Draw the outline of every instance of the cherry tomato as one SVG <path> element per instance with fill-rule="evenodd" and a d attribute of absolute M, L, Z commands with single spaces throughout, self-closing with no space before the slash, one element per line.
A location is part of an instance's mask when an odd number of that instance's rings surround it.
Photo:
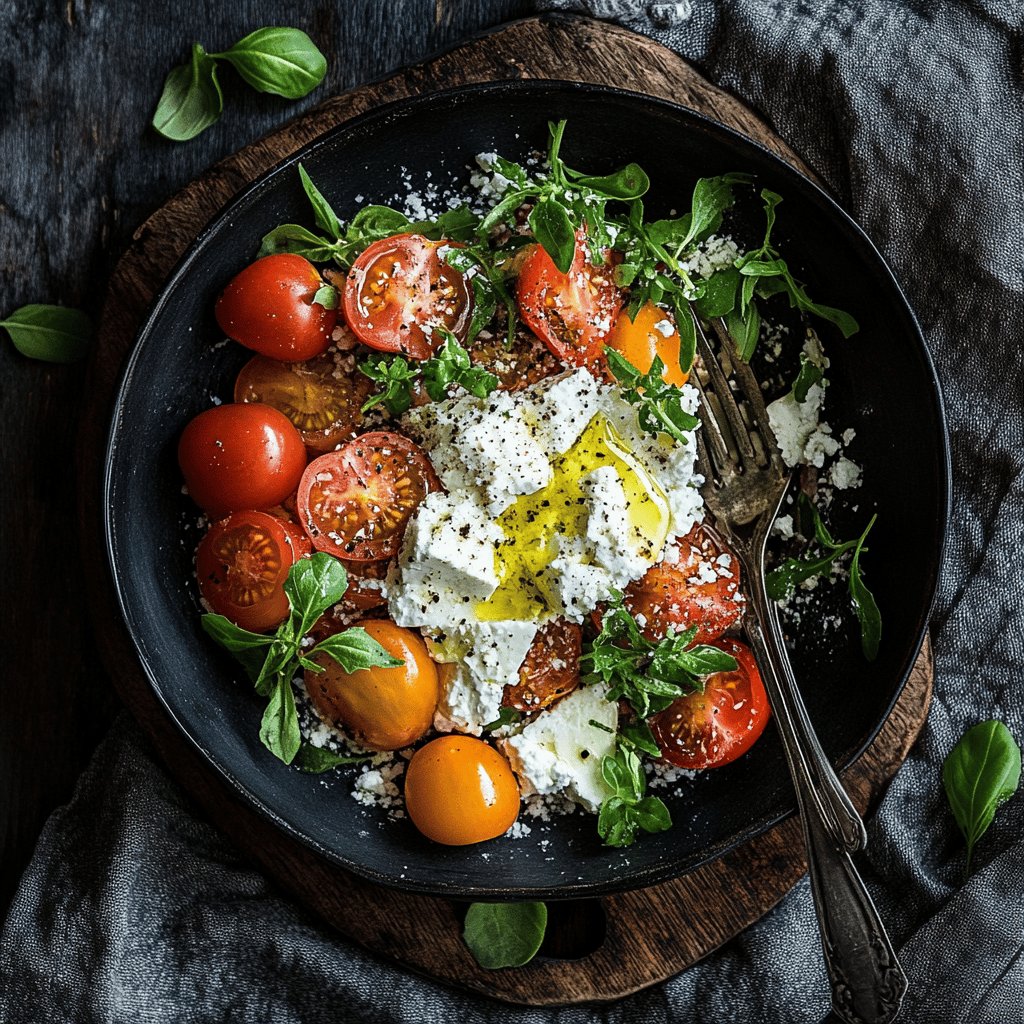
<path fill-rule="evenodd" d="M 663 759 L 679 767 L 692 770 L 717 767 L 730 763 L 748 751 L 763 732 L 770 715 L 767 695 L 752 653 L 745 643 L 725 637 L 712 644 L 737 659 L 737 670 L 713 674 L 706 679 L 704 693 L 696 692 L 680 698 L 649 721 L 653 735 L 661 750 Z"/>
<path fill-rule="evenodd" d="M 362 419 L 361 406 L 370 396 L 373 386 L 369 378 L 357 371 L 354 357 L 330 351 L 305 362 L 287 363 L 257 355 L 241 369 L 235 384 L 234 397 L 236 403 L 264 403 L 282 412 L 298 430 L 306 447 L 321 452 L 332 451 L 342 442 L 356 436 Z"/>
<path fill-rule="evenodd" d="M 365 434 L 345 444 L 340 450 L 323 455 L 311 462 L 302 476 L 298 492 L 298 513 L 300 522 L 317 549 L 353 561 L 376 561 L 390 558 L 397 552 L 409 518 L 429 492 L 441 488 L 426 454 L 408 438 L 392 432 L 378 431 Z"/>
<path fill-rule="evenodd" d="M 323 672 L 304 671 L 305 684 L 311 700 L 322 715 L 344 727 L 358 743 L 372 750 L 395 750 L 409 745 L 426 733 L 431 726 L 439 695 L 438 674 L 434 663 L 429 656 L 424 642 L 418 634 L 386 620 L 365 620 L 359 625 L 390 654 L 404 663 L 396 667 L 374 667 L 347 674 L 330 655 L 320 653 L 312 659 L 324 668 Z"/>
<path fill-rule="evenodd" d="M 506 348 L 506 335 L 504 330 L 485 336 L 483 332 L 476 338 L 468 352 L 472 363 L 494 374 L 499 379 L 499 389 L 515 391 L 561 372 L 564 368 L 561 363 L 541 340 L 531 331 L 520 325 L 514 335 L 512 345 Z"/>
<path fill-rule="evenodd" d="M 524 261 L 517 285 L 518 311 L 525 322 L 562 362 L 582 366 L 600 361 L 603 347 L 624 301 L 623 291 L 613 281 L 613 263 L 621 257 L 609 250 L 605 265 L 596 267 L 591 264 L 585 234 L 578 230 L 574 257 L 568 273 L 562 273 L 541 245 L 534 246 Z"/>
<path fill-rule="evenodd" d="M 693 626 L 699 627 L 694 643 L 708 643 L 738 625 L 746 606 L 740 591 L 740 564 L 708 525 L 698 524 L 677 543 L 680 550 L 678 563 L 666 561 L 654 566 L 642 577 L 628 586 L 624 593 L 625 605 L 636 618 L 645 636 L 654 641 L 662 639 L 670 627 L 679 633 Z"/>
<path fill-rule="evenodd" d="M 212 526 L 201 541 L 197 551 L 197 575 L 201 593 L 212 609 L 246 630 L 261 632 L 274 628 L 286 618 L 289 612 L 289 604 L 283 588 L 289 569 L 302 554 L 296 547 L 285 523 L 265 513 L 254 511 L 237 512 Z"/>
<path fill-rule="evenodd" d="M 315 267 L 303 257 L 292 254 L 276 254 L 261 258 L 243 270 L 228 284 L 215 306 L 215 318 L 223 332 L 246 347 L 270 358 L 293 361 L 309 360 L 328 349 L 338 312 L 312 301 L 324 282 Z"/>
<path fill-rule="evenodd" d="M 441 343 L 440 337 L 429 338 L 423 327 L 442 326 L 452 332 L 460 341 L 464 339 L 470 322 L 473 303 L 471 288 L 464 274 L 446 264 L 442 250 L 458 245 L 449 241 L 434 242 L 419 234 L 399 234 L 374 242 L 358 257 L 349 271 L 344 292 L 344 313 L 350 328 L 360 341 L 372 348 L 389 352 L 401 352 L 414 359 L 426 360 Z"/>
<path fill-rule="evenodd" d="M 306 463 L 306 452 L 299 433 L 283 414 L 267 405 L 253 403 L 218 405 L 199 414 L 185 428 L 178 444 L 178 460 L 191 497 L 202 508 L 215 515 L 243 509 L 266 509 L 285 501 L 297 487 Z"/>
<path fill-rule="evenodd" d="M 405 799 L 407 812 L 415 827 L 431 840 L 447 845 L 466 845 L 492 839 L 505 833 L 517 819 L 520 805 L 519 787 L 507 760 L 484 741 L 463 735 L 447 735 L 433 740 L 416 751 L 408 765 L 405 778 Z"/>
<path fill-rule="evenodd" d="M 580 675 L 579 665 L 582 643 L 581 627 L 562 619 L 555 619 L 541 626 L 519 670 L 519 681 L 515 684 L 506 684 L 501 705 L 523 712 L 530 713 L 547 707 L 574 690 L 579 685 Z"/>
<path fill-rule="evenodd" d="M 635 367 L 643 373 L 649 372 L 655 356 L 660 357 L 665 366 L 662 376 L 667 383 L 678 386 L 685 384 L 689 375 L 680 368 L 680 338 L 672 316 L 651 302 L 646 302 L 637 312 L 635 319 L 631 320 L 625 310 L 619 313 L 606 344 L 622 355 Z"/>

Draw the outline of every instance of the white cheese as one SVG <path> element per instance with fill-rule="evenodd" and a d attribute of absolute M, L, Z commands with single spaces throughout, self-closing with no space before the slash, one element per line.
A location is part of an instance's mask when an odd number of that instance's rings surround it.
<path fill-rule="evenodd" d="M 643 540 L 627 529 L 624 536 L 622 526 L 630 521 L 626 495 L 617 471 L 610 466 L 602 466 L 590 472 L 582 480 L 582 489 L 589 501 L 586 541 L 590 545 L 591 563 L 607 570 L 615 582 L 614 586 L 619 589 L 645 573 L 652 561 L 641 553 Z"/>
<path fill-rule="evenodd" d="M 564 454 L 579 438 L 599 406 L 601 385 L 586 369 L 579 369 L 543 381 L 529 389 L 531 399 L 524 412 L 532 434 L 547 456 Z"/>
<path fill-rule="evenodd" d="M 592 812 L 596 812 L 603 801 L 613 794 L 601 775 L 601 763 L 604 757 L 614 754 L 618 712 L 616 703 L 607 699 L 607 690 L 599 684 L 581 687 L 538 716 L 519 733 L 504 741 L 503 748 L 513 768 L 522 780 L 524 795 L 562 793 Z M 591 722 L 596 722 L 605 727 L 594 726 Z"/>
<path fill-rule="evenodd" d="M 862 468 L 844 456 L 839 459 L 831 468 L 829 474 L 829 480 L 836 488 L 841 490 L 859 487 L 862 479 Z"/>

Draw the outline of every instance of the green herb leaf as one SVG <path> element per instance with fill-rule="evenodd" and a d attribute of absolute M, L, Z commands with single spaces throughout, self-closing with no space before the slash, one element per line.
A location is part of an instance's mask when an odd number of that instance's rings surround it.
<path fill-rule="evenodd" d="M 969 872 L 975 846 L 991 824 L 997 809 L 1018 790 L 1021 773 L 1021 750 L 1006 726 L 998 720 L 988 720 L 969 729 L 952 750 L 943 764 L 942 775 L 945 791 L 956 822 L 967 843 L 965 877 Z"/>
<path fill-rule="evenodd" d="M 546 251 L 560 271 L 567 274 L 572 264 L 575 252 L 575 230 L 567 210 L 559 201 L 552 197 L 544 196 L 531 210 L 528 219 L 529 225 L 537 241 Z"/>
<path fill-rule="evenodd" d="M 396 667 L 403 664 L 402 660 L 393 657 L 361 627 L 356 626 L 336 634 L 331 635 L 312 648 L 309 654 L 326 653 L 339 663 L 344 671 L 349 673 L 377 666 L 388 667 Z"/>
<path fill-rule="evenodd" d="M 313 298 L 312 303 L 321 305 L 324 309 L 336 309 L 338 305 L 339 297 L 337 289 L 333 286 L 328 284 L 324 284 L 318 288 Z"/>
<path fill-rule="evenodd" d="M 497 377 L 485 370 L 472 366 L 469 354 L 452 333 L 442 328 L 436 328 L 444 338 L 443 346 L 433 357 L 422 364 L 422 372 L 425 389 L 433 401 L 442 401 L 447 397 L 449 385 L 454 384 L 462 387 L 477 398 L 485 398 L 497 388 L 499 381 Z"/>
<path fill-rule="evenodd" d="M 716 271 L 704 282 L 703 291 L 694 304 L 699 314 L 707 319 L 726 316 L 736 308 L 737 294 L 740 285 L 740 271 L 734 267 L 728 267 Z"/>
<path fill-rule="evenodd" d="M 531 960 L 541 947 L 547 924 L 547 906 L 541 902 L 522 902 L 518 903 L 471 903 L 466 915 L 463 938 L 479 965 L 487 970 L 521 966 Z"/>
<path fill-rule="evenodd" d="M 277 253 L 290 253 L 302 256 L 313 262 L 325 262 L 339 258 L 340 249 L 337 243 L 317 235 L 300 225 L 292 224 L 283 224 L 273 229 L 263 236 L 257 256 L 261 257 Z"/>
<path fill-rule="evenodd" d="M 92 339 L 93 329 L 89 317 L 79 310 L 61 306 L 45 304 L 31 304 L 20 307 L 0 322 L 0 326 L 6 329 L 16 349 L 28 358 L 55 363 L 69 363 L 79 360 L 86 355 Z"/>
<path fill-rule="evenodd" d="M 500 706 L 497 719 L 483 726 L 483 731 L 490 732 L 521 722 L 523 716 L 522 713 L 513 708 L 506 706 Z"/>
<path fill-rule="evenodd" d="M 223 97 L 217 78 L 217 68 L 215 58 L 207 53 L 198 42 L 193 44 L 190 62 L 172 70 L 168 75 L 151 124 L 159 134 L 173 141 L 186 141 L 197 136 L 218 120 L 223 110 Z"/>
<path fill-rule="evenodd" d="M 279 675 L 270 693 L 270 699 L 261 721 L 260 738 L 265 747 L 286 764 L 290 764 L 298 752 L 301 742 L 301 738 L 291 681 L 284 675 Z"/>
<path fill-rule="evenodd" d="M 650 182 L 648 175 L 640 166 L 634 163 L 630 163 L 610 175 L 600 176 L 592 176 L 582 175 L 575 178 L 575 184 L 592 190 L 608 198 L 620 200 L 630 200 L 638 198 L 649 190 Z"/>
<path fill-rule="evenodd" d="M 877 515 L 873 515 L 863 534 L 858 538 L 851 561 L 849 577 L 849 588 L 861 629 L 861 642 L 863 654 L 868 661 L 873 661 L 877 657 L 881 634 L 881 618 L 879 609 L 874 597 L 863 581 L 860 565 L 860 557 L 866 537 L 877 519 Z"/>
<path fill-rule="evenodd" d="M 282 96 L 289 99 L 298 99 L 307 95 L 320 84 L 326 74 L 327 64 L 325 57 L 304 31 L 286 27 L 265 27 L 246 35 L 227 51 L 216 55 L 228 60 L 243 79 L 255 90 Z"/>
<path fill-rule="evenodd" d="M 339 560 L 323 552 L 314 552 L 310 558 L 301 559 L 292 566 L 284 585 L 284 590 L 291 606 L 292 616 L 296 623 L 296 631 L 300 636 L 305 635 L 319 617 L 331 606 L 341 600 L 348 586 L 347 572 Z"/>
<path fill-rule="evenodd" d="M 300 179 L 305 193 L 313 209 L 315 221 L 320 228 L 336 239 L 341 237 L 342 231 L 340 222 L 333 208 L 313 182 L 300 162 L 298 166 Z"/>
<path fill-rule="evenodd" d="M 671 817 L 667 808 L 659 798 L 646 795 L 646 777 L 640 759 L 630 743 L 622 744 L 621 737 L 615 753 L 603 758 L 601 768 L 604 779 L 614 794 L 603 802 L 598 817 L 598 832 L 607 846 L 618 847 L 631 845 L 640 831 L 652 833 L 666 830 L 671 827 Z"/>
<path fill-rule="evenodd" d="M 370 759 L 369 755 L 343 755 L 337 754 L 325 748 L 313 746 L 310 742 L 302 741 L 294 763 L 301 771 L 314 774 L 326 772 L 340 766 L 365 762 Z"/>
<path fill-rule="evenodd" d="M 726 328 L 736 343 L 739 357 L 748 363 L 756 348 L 759 339 L 762 320 L 756 302 L 751 301 L 748 305 L 745 313 L 741 313 L 735 309 L 725 317 Z"/>
<path fill-rule="evenodd" d="M 648 373 L 642 374 L 621 354 L 606 346 L 604 350 L 610 371 L 623 388 L 623 397 L 637 407 L 638 422 L 645 431 L 654 434 L 665 433 L 681 444 L 687 444 L 692 437 L 692 432 L 698 425 L 698 419 L 683 406 L 685 395 L 681 389 L 663 381 L 664 363 L 656 356 Z"/>
<path fill-rule="evenodd" d="M 682 248 L 706 238 L 720 226 L 723 213 L 735 203 L 733 185 L 750 183 L 753 179 L 750 174 L 730 173 L 721 176 L 701 178 L 696 182 L 692 198 L 691 212 L 686 232 L 679 244 Z"/>
<path fill-rule="evenodd" d="M 807 357 L 805 353 L 800 354 L 800 368 L 792 386 L 792 392 L 797 402 L 801 403 L 805 402 L 810 387 L 820 382 L 823 378 L 823 371 L 818 365 Z"/>
<path fill-rule="evenodd" d="M 375 363 L 369 359 L 358 365 L 360 372 L 379 384 L 384 385 L 383 389 L 370 397 L 362 406 L 361 411 L 365 412 L 382 403 L 393 416 L 400 416 L 409 409 L 412 403 L 412 388 L 419 376 L 419 371 L 413 368 L 404 357 L 396 356 L 390 360 L 380 359 Z"/>

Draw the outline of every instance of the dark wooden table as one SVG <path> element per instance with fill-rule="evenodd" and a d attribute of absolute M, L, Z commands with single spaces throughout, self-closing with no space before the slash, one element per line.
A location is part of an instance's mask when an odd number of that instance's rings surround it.
<path fill-rule="evenodd" d="M 138 224 L 167 197 L 213 163 L 327 97 L 442 49 L 478 31 L 531 12 L 530 0 L 317 0 L 288 10 L 270 0 L 241 0 L 223 5 L 193 0 L 156 0 L 145 5 L 114 0 L 5 0 L 0 11 L 0 318 L 23 303 L 60 301 L 97 315 L 108 273 Z M 47 815 L 70 796 L 77 776 L 118 708 L 95 651 L 78 541 L 73 453 L 82 398 L 82 367 L 34 363 L 18 355 L 4 335 L 0 349 L 0 481 L 0 532 L 4 580 L 0 627 L 4 666 L 0 673 L 0 915 L 5 910 Z M 193 39 L 220 50 L 256 27 L 284 22 L 306 30 L 329 59 L 327 79 L 310 97 L 294 103 L 250 91 L 230 72 L 222 74 L 226 111 L 219 122 L 194 141 L 175 145 L 152 132 L 149 122 L 167 70 L 185 59 Z"/>

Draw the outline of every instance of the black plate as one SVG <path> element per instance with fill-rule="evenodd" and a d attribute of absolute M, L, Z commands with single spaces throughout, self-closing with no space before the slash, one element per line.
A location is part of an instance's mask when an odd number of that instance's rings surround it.
<path fill-rule="evenodd" d="M 875 735 L 903 685 L 922 642 L 941 560 L 948 505 L 948 452 L 940 392 L 919 328 L 891 272 L 865 235 L 823 192 L 773 155 L 740 136 L 683 108 L 625 92 L 568 83 L 510 82 L 455 90 L 384 107 L 330 132 L 241 193 L 202 233 L 164 287 L 131 355 L 114 412 L 105 480 L 109 553 L 124 615 L 148 679 L 178 726 L 243 796 L 277 825 L 348 869 L 381 883 L 415 891 L 469 897 L 570 897 L 644 886 L 686 871 L 765 830 L 795 809 L 780 745 L 773 729 L 740 762 L 702 776 L 668 799 L 676 826 L 620 852 L 600 846 L 593 817 L 576 815 L 517 840 L 503 839 L 462 849 L 431 845 L 406 821 L 392 822 L 377 808 L 366 810 L 349 797 L 353 778 L 343 770 L 327 778 L 307 776 L 276 761 L 258 742 L 260 704 L 231 661 L 200 630 L 190 542 L 183 539 L 182 517 L 197 515 L 182 496 L 174 446 L 184 425 L 216 396 L 229 397 L 231 381 L 246 354 L 235 344 L 223 345 L 211 313 L 218 291 L 252 258 L 265 231 L 282 222 L 312 223 L 294 164 L 300 159 L 343 218 L 352 216 L 363 201 L 388 201 L 407 172 L 415 183 L 465 171 L 476 152 L 493 150 L 516 158 L 545 143 L 548 119 L 570 118 L 564 155 L 571 165 L 601 172 L 636 159 L 653 179 L 647 208 L 661 212 L 686 204 L 695 177 L 743 169 L 786 198 L 779 212 L 784 251 L 808 280 L 811 294 L 854 313 L 863 329 L 849 342 L 829 338 L 832 422 L 858 430 L 852 453 L 866 467 L 858 518 L 875 505 L 881 511 L 866 565 L 885 620 L 879 659 L 869 666 L 861 657 L 852 630 L 796 661 L 808 706 L 827 753 L 847 765 Z"/>

